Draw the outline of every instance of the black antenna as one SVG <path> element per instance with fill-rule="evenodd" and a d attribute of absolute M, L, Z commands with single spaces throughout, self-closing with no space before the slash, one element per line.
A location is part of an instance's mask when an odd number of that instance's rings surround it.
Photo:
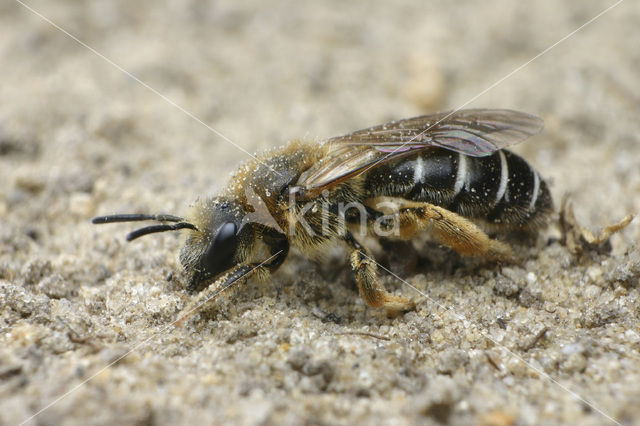
<path fill-rule="evenodd" d="M 131 241 L 140 237 L 148 234 L 161 232 L 178 230 L 187 228 L 189 229 L 198 230 L 193 224 L 186 222 L 180 222 L 172 225 L 167 224 L 159 225 L 152 225 L 147 227 L 141 228 L 130 233 L 126 237 L 126 241 Z"/>
<path fill-rule="evenodd" d="M 100 216 L 92 218 L 92 223 L 97 224 L 103 224 L 123 222 L 130 222 L 151 220 L 161 222 L 176 222 L 173 224 L 167 224 L 153 225 L 138 229 L 130 233 L 126 237 L 126 241 L 131 241 L 145 235 L 155 233 L 185 229 L 197 230 L 196 226 L 186 221 L 182 218 L 177 216 L 165 214 L 152 215 L 148 214 L 114 214 L 116 215 Z"/>
<path fill-rule="evenodd" d="M 149 220 L 153 220 L 161 222 L 181 222 L 185 219 L 173 215 L 163 214 L 154 215 L 144 214 L 116 214 L 112 215 L 95 217 L 92 219 L 92 223 L 97 224 L 101 224 L 123 222 L 144 221 Z"/>

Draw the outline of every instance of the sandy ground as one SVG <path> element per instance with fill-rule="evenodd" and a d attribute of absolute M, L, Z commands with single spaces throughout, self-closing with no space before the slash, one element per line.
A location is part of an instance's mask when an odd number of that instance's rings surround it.
<path fill-rule="evenodd" d="M 394 320 L 366 307 L 358 295 L 343 251 L 332 252 L 324 262 L 311 262 L 294 253 L 268 285 L 251 284 L 184 328 L 168 326 L 190 299 L 182 288 L 176 255 L 182 242 L 178 234 L 161 234 L 127 244 L 123 236 L 134 226 L 95 227 L 88 222 L 93 215 L 121 212 L 166 212 L 184 215 L 197 196 L 214 193 L 248 154 L 299 137 L 314 141 L 393 119 L 461 106 L 511 108 L 538 114 L 546 120 L 546 131 L 514 149 L 530 161 L 548 181 L 557 204 L 564 193 L 571 193 L 579 221 L 594 229 L 640 210 L 640 86 L 639 3 L 629 0 L 477 98 L 487 88 L 615 2 L 611 1 L 529 2 L 486 1 L 310 2 L 118 1 L 52 2 L 28 1 L 29 5 L 145 83 L 150 90 L 14 1 L 3 2 L 0 8 L 0 424 L 19 424 L 39 412 L 28 424 L 184 424 L 188 423 L 293 424 L 546 424 L 640 423 L 640 257 L 638 220 L 612 239 L 612 253 L 570 254 L 552 227 L 530 243 L 515 245 L 519 263 L 501 269 L 463 258 L 431 243 L 416 246 L 421 262 L 414 268 L 401 268 L 380 248 L 375 252 L 423 295 L 386 273 L 382 279 L 389 290 L 416 298 L 418 309 Z M 228 137 L 228 142 L 184 111 Z"/>

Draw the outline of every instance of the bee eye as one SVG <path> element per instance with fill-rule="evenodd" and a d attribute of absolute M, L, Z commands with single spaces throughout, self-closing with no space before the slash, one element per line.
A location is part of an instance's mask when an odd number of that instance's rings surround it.
<path fill-rule="evenodd" d="M 204 255 L 202 265 L 205 272 L 213 275 L 217 275 L 233 266 L 233 260 L 238 244 L 238 239 L 236 234 L 237 230 L 237 225 L 232 222 L 227 222 L 218 229 L 212 243 Z"/>

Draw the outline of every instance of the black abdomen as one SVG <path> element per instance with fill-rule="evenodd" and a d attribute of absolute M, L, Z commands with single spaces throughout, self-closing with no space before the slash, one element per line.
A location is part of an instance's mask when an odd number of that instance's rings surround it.
<path fill-rule="evenodd" d="M 552 201 L 547 185 L 530 165 L 520 157 L 504 149 L 485 157 L 473 157 L 442 149 L 434 149 L 433 151 L 410 157 L 372 169 L 365 177 L 369 197 L 384 196 L 401 197 L 413 201 L 422 201 L 441 206 L 468 218 L 481 219 L 493 224 L 525 227 L 538 224 L 552 209 Z"/>

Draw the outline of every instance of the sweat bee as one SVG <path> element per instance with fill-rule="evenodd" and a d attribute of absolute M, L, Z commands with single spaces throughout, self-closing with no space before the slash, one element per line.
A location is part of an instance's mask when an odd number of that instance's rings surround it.
<path fill-rule="evenodd" d="M 367 305 L 396 312 L 412 309 L 415 304 L 408 298 L 390 294 L 378 283 L 376 263 L 370 251 L 358 241 L 356 231 L 359 226 L 361 234 L 409 239 L 426 230 L 437 241 L 464 255 L 482 256 L 489 259 L 508 260 L 512 251 L 506 243 L 490 238 L 486 232 L 532 231 L 542 226 L 553 209 L 551 195 L 545 182 L 525 160 L 504 148 L 522 141 L 542 130 L 543 122 L 539 117 L 516 111 L 493 109 L 471 109 L 421 116 L 387 123 L 329 139 L 320 144 L 308 144 L 296 141 L 258 157 L 241 166 L 221 194 L 197 202 L 188 218 L 166 215 L 126 214 L 93 218 L 95 224 L 151 220 L 161 223 L 130 232 L 128 240 L 156 232 L 186 230 L 187 234 L 179 259 L 187 277 L 187 289 L 198 294 L 183 312 L 180 322 L 228 288 L 240 285 L 252 276 L 268 277 L 282 265 L 292 246 L 304 253 L 321 252 L 328 244 L 343 243 L 350 251 L 350 261 L 361 296 Z"/>

